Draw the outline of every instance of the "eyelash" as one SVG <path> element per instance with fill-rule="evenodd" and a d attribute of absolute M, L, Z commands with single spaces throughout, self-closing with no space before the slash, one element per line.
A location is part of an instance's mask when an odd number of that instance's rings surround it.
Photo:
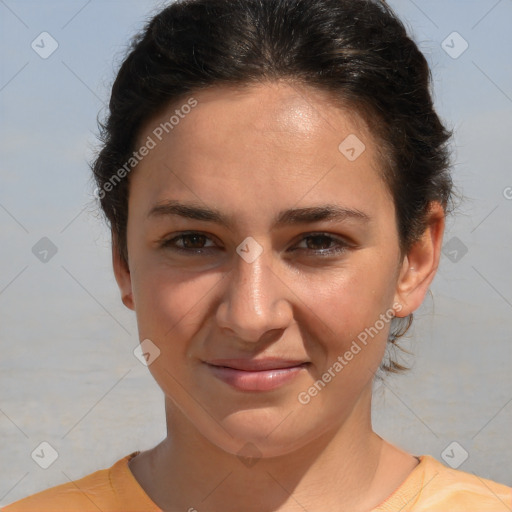
<path fill-rule="evenodd" d="M 299 249 L 313 252 L 315 255 L 323 257 L 343 253 L 350 247 L 350 244 L 338 238 L 322 232 L 311 233 L 301 239 L 299 243 L 312 238 L 318 238 L 337 243 L 339 247 L 319 250 Z M 164 241 L 161 243 L 161 247 L 175 251 L 191 255 L 199 255 L 211 252 L 214 247 L 211 247 L 203 249 L 188 249 L 174 245 L 177 241 L 185 239 L 186 237 L 199 236 L 211 240 L 211 238 L 200 232 L 190 231 L 192 232 L 184 232 L 179 235 Z M 297 249 L 293 249 L 295 252 Z"/>

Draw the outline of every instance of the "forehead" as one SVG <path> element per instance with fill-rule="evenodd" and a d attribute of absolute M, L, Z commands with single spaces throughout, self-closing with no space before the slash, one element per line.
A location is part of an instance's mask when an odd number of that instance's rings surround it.
<path fill-rule="evenodd" d="M 297 137 L 307 137 L 323 123 L 328 123 L 325 110 L 328 105 L 328 99 L 325 93 L 300 86 L 284 83 L 267 83 L 240 87 L 232 87 L 214 88 L 200 92 L 200 100 L 205 114 L 216 112 L 223 120 L 237 116 L 233 120 L 238 127 L 243 126 L 265 133 L 274 133 L 287 132 Z M 195 119 L 199 126 L 202 122 L 206 125 L 215 120 L 206 115 Z"/>
<path fill-rule="evenodd" d="M 146 124 L 139 137 L 140 145 L 151 136 L 157 144 L 137 167 L 133 182 L 135 195 L 145 194 L 147 211 L 156 203 L 169 198 L 187 198 L 220 204 L 228 202 L 242 207 L 249 199 L 261 202 L 277 200 L 294 203 L 304 198 L 314 202 L 316 196 L 331 202 L 338 200 L 352 201 L 354 207 L 359 209 L 371 197 L 376 206 L 388 191 L 380 176 L 381 170 L 377 145 L 363 120 L 352 110 L 335 105 L 328 93 L 307 87 L 283 83 L 256 84 L 248 87 L 214 87 L 196 92 L 166 108 Z M 154 130 L 167 124 L 173 114 L 181 114 L 175 117 L 172 129 L 163 133 L 162 140 L 156 139 Z M 192 96 L 197 103 L 193 109 L 181 109 Z"/>
<path fill-rule="evenodd" d="M 370 136 L 367 126 L 361 117 L 350 107 L 334 101 L 332 94 L 309 86 L 280 82 L 263 83 L 239 86 L 216 86 L 202 90 L 174 102 L 158 116 L 150 121 L 146 127 L 156 126 L 160 121 L 168 119 L 168 114 L 180 110 L 190 96 L 194 96 L 199 105 L 194 110 L 179 121 L 181 129 L 176 126 L 172 131 L 174 139 L 187 138 L 193 129 L 195 137 L 201 137 L 206 143 L 220 132 L 236 134 L 237 138 L 257 132 L 261 136 L 268 135 L 269 139 L 276 143 L 288 137 L 288 143 L 292 143 L 295 138 L 303 144 L 312 141 L 315 135 L 322 131 L 328 131 L 340 137 L 344 131 L 357 132 L 363 139 Z"/>

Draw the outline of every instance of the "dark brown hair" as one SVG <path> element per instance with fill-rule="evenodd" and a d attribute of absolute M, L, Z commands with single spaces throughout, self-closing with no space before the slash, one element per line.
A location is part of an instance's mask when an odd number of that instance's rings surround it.
<path fill-rule="evenodd" d="M 334 100 L 346 105 L 366 121 L 381 148 L 383 176 L 394 199 L 401 251 L 403 255 L 424 231 L 427 212 L 431 201 L 439 201 L 447 212 L 452 196 L 448 142 L 452 133 L 444 127 L 434 109 L 430 90 L 431 76 L 427 61 L 390 7 L 380 0 L 178 0 L 154 16 L 134 39 L 113 85 L 107 118 L 100 126 L 101 149 L 92 167 L 102 208 L 123 259 L 128 262 L 126 232 L 128 208 L 129 178 L 111 180 L 132 156 L 141 127 L 163 109 L 196 91 L 216 85 L 233 85 L 242 86 L 269 81 L 284 80 L 330 92 Z M 394 346 L 396 339 L 405 333 L 412 321 L 411 314 L 403 326 L 391 334 L 389 341 Z M 391 358 L 380 366 L 385 371 L 399 371 L 406 368 Z"/>

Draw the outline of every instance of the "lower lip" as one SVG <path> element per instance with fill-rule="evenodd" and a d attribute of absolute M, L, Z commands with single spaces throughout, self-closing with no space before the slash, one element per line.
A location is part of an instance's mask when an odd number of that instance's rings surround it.
<path fill-rule="evenodd" d="M 301 372 L 305 370 L 306 365 L 302 365 L 288 368 L 256 371 L 246 371 L 225 367 L 211 365 L 207 365 L 216 377 L 240 391 L 269 391 L 280 387 L 289 382 Z"/>

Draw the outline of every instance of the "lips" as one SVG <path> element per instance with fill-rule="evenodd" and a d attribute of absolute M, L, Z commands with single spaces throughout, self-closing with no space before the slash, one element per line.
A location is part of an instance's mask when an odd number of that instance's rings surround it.
<path fill-rule="evenodd" d="M 261 392 L 274 390 L 281 387 L 290 382 L 300 374 L 308 367 L 310 363 L 304 361 L 273 358 L 267 358 L 265 359 L 217 359 L 205 362 L 212 375 L 217 379 L 223 382 L 238 391 L 249 392 Z"/>
<path fill-rule="evenodd" d="M 214 359 L 206 363 L 214 366 L 230 368 L 243 371 L 260 371 L 285 369 L 309 364 L 306 361 L 290 360 L 275 358 L 267 358 L 263 359 Z"/>

